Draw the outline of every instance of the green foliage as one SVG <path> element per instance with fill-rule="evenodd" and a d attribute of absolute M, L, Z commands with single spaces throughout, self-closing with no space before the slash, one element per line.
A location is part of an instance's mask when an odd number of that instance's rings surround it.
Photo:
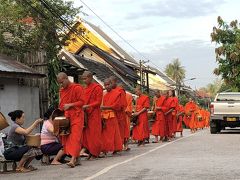
<path fill-rule="evenodd" d="M 171 62 L 173 63 L 168 64 L 165 69 L 165 73 L 171 78 L 178 84 L 180 84 L 183 80 L 185 77 L 186 70 L 185 70 L 183 66 L 181 66 L 181 61 L 180 63 L 179 59 L 175 59 Z"/>
<path fill-rule="evenodd" d="M 237 20 L 233 21 L 229 24 L 223 21 L 223 20 L 219 15 L 218 20 L 218 27 L 213 27 L 213 31 L 211 34 L 212 41 L 216 43 L 218 47 L 215 49 L 216 59 L 218 66 L 214 71 L 215 74 L 221 76 L 224 80 L 227 86 L 228 84 L 231 90 L 232 89 L 236 89 L 238 92 L 240 89 L 240 33 L 239 24 Z"/>
<path fill-rule="evenodd" d="M 185 106 L 185 105 L 188 101 L 188 99 L 186 95 L 179 95 L 181 96 L 177 98 L 179 98 L 179 103 L 184 106 Z"/>
<path fill-rule="evenodd" d="M 17 57 L 23 61 L 24 54 L 27 52 L 41 51 L 45 51 L 48 64 L 49 88 L 49 92 L 50 102 L 53 103 L 57 100 L 58 94 L 58 86 L 56 80 L 56 74 L 60 71 L 61 67 L 57 55 L 63 44 L 66 37 L 67 25 L 61 21 L 67 22 L 67 24 L 72 25 L 75 17 L 79 12 L 79 8 L 73 8 L 73 1 L 55 0 L 0 0 L 0 53 L 6 54 Z M 45 1 L 48 4 L 44 4 Z"/>
<path fill-rule="evenodd" d="M 197 100 L 197 104 L 201 107 L 205 109 L 208 109 L 209 103 L 210 105 L 210 100 L 205 98 L 204 99 L 198 98 Z"/>

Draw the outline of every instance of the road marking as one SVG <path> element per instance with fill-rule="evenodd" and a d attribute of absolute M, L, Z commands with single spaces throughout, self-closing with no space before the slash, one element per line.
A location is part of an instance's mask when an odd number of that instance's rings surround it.
<path fill-rule="evenodd" d="M 105 168 L 93 175 L 84 179 L 85 180 L 91 180 L 106 173 L 112 169 L 116 167 L 129 162 L 134 160 L 138 158 L 146 155 L 157 150 L 172 144 L 184 139 L 188 138 L 197 134 L 198 133 L 195 133 L 178 139 L 167 143 L 159 146 L 146 152 L 139 155 L 137 155 L 131 158 L 126 160 L 109 166 Z"/>

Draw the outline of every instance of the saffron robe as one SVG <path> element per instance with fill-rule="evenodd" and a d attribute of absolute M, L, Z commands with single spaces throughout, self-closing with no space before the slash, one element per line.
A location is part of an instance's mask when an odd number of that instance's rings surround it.
<path fill-rule="evenodd" d="M 172 137 L 173 133 L 174 133 L 173 128 L 173 119 L 172 112 L 171 112 L 167 114 L 165 114 L 165 128 L 166 126 L 165 131 L 166 129 L 165 133 L 167 137 Z M 170 109 L 174 109 L 175 105 L 175 103 L 173 99 L 174 98 L 168 97 L 164 102 L 164 106 L 166 107 L 166 111 L 165 113 L 169 111 Z"/>
<path fill-rule="evenodd" d="M 149 128 L 148 121 L 147 110 L 146 110 L 138 116 L 138 123 L 133 129 L 133 137 L 132 135 L 133 140 L 143 141 L 144 140 L 148 138 L 149 138 Z M 135 106 L 136 112 L 142 111 L 141 110 L 144 108 L 149 109 L 150 107 L 150 100 L 148 96 L 144 95 L 139 95 L 141 96 L 137 98 L 136 103 L 136 108 Z"/>
<path fill-rule="evenodd" d="M 130 122 L 133 109 L 132 103 L 133 99 L 132 95 L 130 93 L 126 93 L 126 96 L 127 106 L 125 110 L 126 116 L 126 120 L 125 135 L 125 139 L 129 139 L 130 137 Z"/>
<path fill-rule="evenodd" d="M 183 114 L 177 116 L 177 127 L 176 132 L 182 132 L 183 130 L 182 124 L 184 115 L 184 108 L 182 105 L 179 105 L 177 110 L 177 114 L 183 113 Z"/>
<path fill-rule="evenodd" d="M 199 115 L 201 118 L 200 120 L 199 118 L 198 127 L 199 128 L 204 128 L 205 126 L 205 117 L 206 119 L 205 114 L 205 110 L 204 109 L 200 109 L 199 111 Z"/>
<path fill-rule="evenodd" d="M 166 112 L 166 106 L 164 106 L 164 102 L 166 99 L 165 95 L 160 97 L 155 100 L 155 108 L 154 110 L 156 114 L 156 118 L 152 126 L 152 135 L 163 137 L 165 136 L 165 117 L 164 112 Z M 156 107 L 161 107 L 161 110 L 156 110 Z"/>
<path fill-rule="evenodd" d="M 114 110 L 103 110 L 101 114 L 102 118 L 105 122 L 106 127 L 102 130 L 102 152 L 106 152 L 121 151 L 123 147 L 122 145 L 122 141 L 121 136 L 119 130 L 118 122 L 116 114 L 116 111 L 119 111 L 121 108 L 121 92 L 119 91 L 111 90 L 110 92 L 106 92 L 106 93 L 103 97 L 103 106 L 108 106 L 112 108 Z"/>
<path fill-rule="evenodd" d="M 83 147 L 85 147 L 92 155 L 97 156 L 101 153 L 102 139 L 101 137 L 102 133 L 101 112 L 100 107 L 102 102 L 103 94 L 103 90 L 102 86 L 96 83 L 91 83 L 90 85 L 85 88 L 84 89 L 84 96 L 85 104 L 91 106 L 85 110 L 85 113 L 87 113 L 88 123 L 87 127 L 84 128 L 83 133 Z"/>
<path fill-rule="evenodd" d="M 74 106 L 64 112 L 65 117 L 69 118 L 70 120 L 70 134 L 66 136 L 62 136 L 61 139 L 65 154 L 66 154 L 70 155 L 74 157 L 78 157 L 81 149 L 81 143 L 82 133 L 84 121 L 84 116 L 82 108 L 83 104 L 84 106 L 83 91 L 83 87 L 78 84 L 72 83 L 66 88 L 61 88 L 59 94 L 60 94 L 60 98 L 59 109 L 64 110 L 64 105 L 67 104 L 74 103 Z"/>
<path fill-rule="evenodd" d="M 125 135 L 126 126 L 127 126 L 125 109 L 127 108 L 126 92 L 125 91 L 123 88 L 119 86 L 112 90 L 115 91 L 121 92 L 120 93 L 120 109 L 116 110 L 116 116 L 118 121 L 119 131 L 121 136 L 122 142 L 123 143 L 124 143 Z"/>
<path fill-rule="evenodd" d="M 173 110 L 172 115 L 173 121 L 172 119 L 173 125 L 173 133 L 177 132 L 177 115 L 176 117 L 177 113 L 177 110 L 179 105 L 178 100 L 178 98 L 176 97 L 170 97 L 173 99 L 174 105 L 174 112 Z"/>
<path fill-rule="evenodd" d="M 196 104 L 192 101 L 188 102 L 185 106 L 185 114 L 184 118 L 185 118 L 184 122 L 187 122 L 188 126 L 190 129 L 194 129 L 195 127 L 196 121 L 195 123 L 195 118 Z"/>

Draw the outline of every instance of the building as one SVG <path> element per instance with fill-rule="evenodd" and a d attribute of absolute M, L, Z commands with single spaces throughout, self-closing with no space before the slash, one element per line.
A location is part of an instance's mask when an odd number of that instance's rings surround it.
<path fill-rule="evenodd" d="M 159 70 L 146 66 L 143 64 L 139 63 L 134 59 L 119 46 L 107 35 L 98 27 L 86 21 L 80 20 L 76 22 L 73 28 L 75 32 L 69 32 L 68 34 L 69 38 L 66 42 L 65 49 L 76 56 L 82 56 L 76 61 L 82 62 L 80 61 L 89 60 L 95 61 L 101 63 L 108 67 L 110 73 L 110 70 L 117 75 L 126 85 L 132 88 L 138 84 L 140 84 L 145 87 L 149 92 L 149 88 L 154 89 L 167 90 L 171 88 L 171 84 L 175 83 L 163 73 Z M 78 34 L 74 33 L 78 31 Z M 98 73 L 95 74 L 98 75 Z"/>
<path fill-rule="evenodd" d="M 0 55 L 0 110 L 10 123 L 11 122 L 8 116 L 8 113 L 14 110 L 19 109 L 25 111 L 26 122 L 23 124 L 27 126 L 31 124 L 35 119 L 40 117 L 39 98 L 39 87 L 33 86 L 29 86 L 24 83 L 24 80 L 31 78 L 37 79 L 45 77 L 45 75 L 37 72 L 27 66 L 4 55 Z"/>

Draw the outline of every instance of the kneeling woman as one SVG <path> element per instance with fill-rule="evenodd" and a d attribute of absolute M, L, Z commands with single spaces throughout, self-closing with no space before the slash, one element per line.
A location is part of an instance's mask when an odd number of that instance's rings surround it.
<path fill-rule="evenodd" d="M 63 157 L 64 153 L 63 148 L 61 144 L 59 142 L 56 136 L 54 136 L 53 131 L 54 133 L 53 121 L 58 114 L 58 109 L 54 111 L 53 110 L 55 109 L 49 109 L 44 116 L 48 119 L 44 121 L 41 133 L 41 147 L 42 153 L 49 156 L 56 155 L 51 163 L 53 165 L 59 165 L 62 164 L 58 161 Z"/>
<path fill-rule="evenodd" d="M 42 121 L 42 119 L 39 119 L 35 120 L 33 124 L 29 127 L 25 129 L 21 126 L 24 124 L 25 118 L 24 112 L 21 110 L 17 110 L 13 111 L 8 114 L 13 122 L 13 123 L 8 134 L 7 140 L 11 146 L 7 149 L 6 149 L 4 153 L 5 159 L 10 160 L 19 161 L 16 171 L 21 172 L 28 172 L 37 169 L 32 166 L 29 166 L 30 162 L 36 157 L 41 158 L 42 153 L 40 149 L 28 146 L 25 143 L 25 136 L 30 134 Z"/>

